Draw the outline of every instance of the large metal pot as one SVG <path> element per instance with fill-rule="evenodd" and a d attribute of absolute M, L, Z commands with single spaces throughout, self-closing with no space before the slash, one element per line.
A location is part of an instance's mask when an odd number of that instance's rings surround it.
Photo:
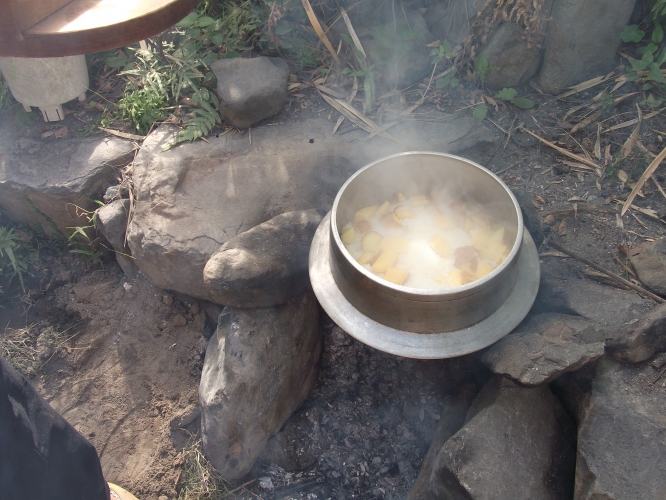
<path fill-rule="evenodd" d="M 447 154 L 428 152 L 411 152 L 393 155 L 371 163 L 354 174 L 340 189 L 330 213 L 322 222 L 313 241 L 310 258 L 310 272 L 313 288 L 321 304 L 334 321 L 355 337 L 382 350 L 409 357 L 436 358 L 455 356 L 485 347 L 510 332 L 529 311 L 538 288 L 539 274 L 538 256 L 531 237 L 524 229 L 520 208 L 513 194 L 499 178 L 486 169 L 468 160 Z M 351 220 L 358 209 L 391 198 L 397 190 L 408 196 L 428 193 L 433 189 L 445 188 L 487 208 L 492 217 L 505 225 L 508 237 L 513 244 L 508 256 L 493 272 L 483 278 L 463 286 L 450 289 L 426 290 L 392 284 L 376 276 L 357 263 L 344 246 L 340 237 L 340 229 Z"/>

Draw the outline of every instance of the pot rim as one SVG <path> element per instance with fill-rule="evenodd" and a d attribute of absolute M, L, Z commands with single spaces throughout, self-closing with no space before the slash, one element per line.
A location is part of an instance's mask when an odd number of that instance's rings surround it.
<path fill-rule="evenodd" d="M 342 185 L 337 194 L 331 209 L 330 226 L 331 237 L 340 253 L 353 268 L 367 279 L 380 287 L 378 291 L 391 295 L 398 294 L 402 295 L 407 294 L 424 297 L 445 299 L 448 297 L 455 298 L 474 294 L 493 284 L 496 278 L 512 265 L 522 245 L 524 225 L 521 209 L 515 196 L 504 182 L 496 175 L 486 168 L 466 158 L 450 154 L 431 151 L 408 151 L 387 156 L 371 162 L 357 171 Z M 394 158 L 413 155 L 433 155 L 457 160 L 477 168 L 492 178 L 502 187 L 513 203 L 517 219 L 517 229 L 516 236 L 509 254 L 503 262 L 489 274 L 482 278 L 458 287 L 435 289 L 417 288 L 394 284 L 381 278 L 360 265 L 351 255 L 342 242 L 336 216 L 341 198 L 348 186 L 362 173 L 378 164 Z"/>

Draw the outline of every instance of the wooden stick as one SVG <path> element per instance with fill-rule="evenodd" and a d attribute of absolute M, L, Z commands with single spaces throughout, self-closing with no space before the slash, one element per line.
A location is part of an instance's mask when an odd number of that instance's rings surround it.
<path fill-rule="evenodd" d="M 587 265 L 603 273 L 617 281 L 625 285 L 641 294 L 646 296 L 659 303 L 666 303 L 666 300 L 643 288 L 629 281 L 593 262 L 561 246 L 558 242 L 550 240 L 548 244 L 552 247 Z"/>

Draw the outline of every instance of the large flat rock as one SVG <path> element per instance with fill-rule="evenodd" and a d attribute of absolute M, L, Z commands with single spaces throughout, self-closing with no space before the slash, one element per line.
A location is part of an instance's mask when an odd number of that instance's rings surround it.
<path fill-rule="evenodd" d="M 446 442 L 435 459 L 431 480 L 431 488 L 435 498 L 475 500 L 511 500 L 524 499 L 561 500 L 570 499 L 573 485 L 575 425 L 547 385 L 531 388 L 521 388 L 502 376 L 494 376 L 481 390 L 468 412 L 466 424 Z"/>
<path fill-rule="evenodd" d="M 575 495 L 575 500 L 610 499 L 655 499 L 666 498 L 666 476 L 663 472 L 666 461 L 666 395 L 661 383 L 652 385 L 657 373 L 647 362 L 640 365 L 626 365 L 605 357 L 598 363 L 587 405 L 582 408 L 578 434 L 578 453 L 577 457 Z"/>
<path fill-rule="evenodd" d="M 520 385 L 531 387 L 550 382 L 565 373 L 576 370 L 604 355 L 606 334 L 603 330 L 596 329 L 591 322 L 578 316 L 555 314 L 541 314 L 532 317 L 515 331 L 491 346 L 482 356 L 482 361 L 495 373 L 504 375 Z"/>
<path fill-rule="evenodd" d="M 379 136 L 364 142 L 365 132 L 355 131 L 344 134 L 331 134 L 334 120 L 314 117 L 288 120 L 280 124 L 262 126 L 252 130 L 251 143 L 248 134 L 227 134 L 221 137 L 182 145 L 165 152 L 160 150 L 172 140 L 177 128 L 163 125 L 146 139 L 134 162 L 134 180 L 137 202 L 128 237 L 128 244 L 137 265 L 157 286 L 219 303 L 203 284 L 203 271 L 207 261 L 227 240 L 282 213 L 313 208 L 328 211 L 339 188 L 352 173 L 372 160 L 400 151 L 423 150 L 459 153 L 491 142 L 494 138 L 487 128 L 470 120 L 453 118 L 436 122 L 415 122 L 390 128 L 390 133 L 402 142 L 396 143 Z"/>
<path fill-rule="evenodd" d="M 3 135 L 0 139 L 0 207 L 13 220 L 41 227 L 48 233 L 60 232 L 67 235 L 72 232 L 66 227 L 90 225 L 77 206 L 87 210 L 97 208 L 92 199 L 101 199 L 106 189 L 116 182 L 117 167 L 125 165 L 130 159 L 135 146 L 131 141 L 108 137 L 61 139 L 47 141 L 40 141 L 24 138 L 15 141 Z"/>

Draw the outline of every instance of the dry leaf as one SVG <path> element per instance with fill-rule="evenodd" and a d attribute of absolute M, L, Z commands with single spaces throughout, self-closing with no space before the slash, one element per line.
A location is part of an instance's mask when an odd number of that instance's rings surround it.
<path fill-rule="evenodd" d="M 563 236 L 567 234 L 566 222 L 563 219 L 558 226 L 557 231 L 558 236 Z"/>
<path fill-rule="evenodd" d="M 94 101 L 90 101 L 86 104 L 86 108 L 93 111 L 102 112 L 106 109 L 102 106 L 99 102 Z"/>
<path fill-rule="evenodd" d="M 361 43 L 345 10 L 342 8 L 340 8 L 345 23 L 347 27 L 356 48 L 358 50 L 363 54 L 364 58 L 367 58 L 366 54 L 363 47 Z"/>
<path fill-rule="evenodd" d="M 624 170 L 620 169 L 617 174 L 618 176 L 618 177 L 623 184 L 626 184 L 628 180 L 628 175 Z"/>
<path fill-rule="evenodd" d="M 544 204 L 546 203 L 545 199 L 541 196 L 537 195 L 535 198 L 539 203 Z"/>
<path fill-rule="evenodd" d="M 601 126 L 602 125 L 598 124 L 597 131 L 597 136 L 596 141 L 594 147 L 594 153 L 597 159 L 601 161 L 601 151 L 600 138 Z"/>
<path fill-rule="evenodd" d="M 598 179 L 595 180 L 597 189 L 600 191 L 602 190 L 602 188 L 600 184 Z"/>
<path fill-rule="evenodd" d="M 302 0 L 302 3 L 310 21 L 316 33 L 320 39 L 322 41 L 333 57 L 335 61 L 339 63 L 340 61 L 327 36 L 321 26 L 314 11 L 313 10 L 308 0 Z"/>
<path fill-rule="evenodd" d="M 602 133 L 606 133 L 628 127 L 638 123 L 638 119 L 636 118 L 610 127 Z M 646 120 L 658 115 L 666 108 L 663 108 L 659 110 L 648 114 L 643 117 L 643 120 Z"/>
<path fill-rule="evenodd" d="M 638 116 L 638 122 L 635 129 L 623 145 L 618 155 L 617 154 L 616 162 L 620 161 L 626 158 L 630 155 L 639 139 L 640 135 L 640 131 L 642 120 L 642 114 L 640 111 L 639 107 Z"/>
<path fill-rule="evenodd" d="M 611 146 L 612 145 L 608 144 L 605 149 L 604 158 L 604 167 L 608 165 L 609 163 L 613 161 L 613 158 L 611 154 Z"/>
<path fill-rule="evenodd" d="M 54 135 L 56 139 L 60 138 L 64 138 L 67 137 L 69 132 L 68 127 L 65 126 L 57 128 L 54 132 Z"/>
<path fill-rule="evenodd" d="M 624 225 L 622 219 L 620 215 L 616 213 L 616 224 L 618 228 L 623 229 L 624 229 Z"/>
<path fill-rule="evenodd" d="M 556 219 L 553 215 L 549 215 L 544 219 L 544 223 L 550 226 L 554 225 L 556 221 Z"/>
<path fill-rule="evenodd" d="M 600 117 L 601 117 L 605 110 L 600 109 L 581 121 L 577 124 L 570 130 L 570 135 L 588 126 L 595 121 Z"/>

